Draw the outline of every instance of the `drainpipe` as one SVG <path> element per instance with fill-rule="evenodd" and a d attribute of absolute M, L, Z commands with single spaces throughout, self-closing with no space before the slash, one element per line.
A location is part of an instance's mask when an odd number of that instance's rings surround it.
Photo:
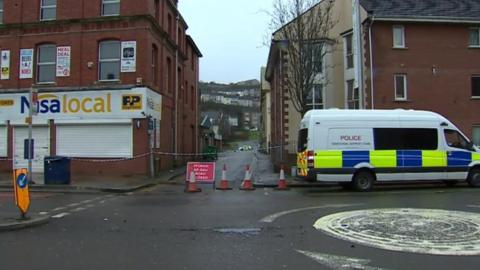
<path fill-rule="evenodd" d="M 370 84 L 371 90 L 371 109 L 373 110 L 375 109 L 374 100 L 374 88 L 373 69 L 373 60 L 372 37 L 372 28 L 374 21 L 374 17 L 372 14 L 371 21 L 371 22 L 369 26 L 369 42 L 370 68 L 370 80 L 371 86 Z"/>
<path fill-rule="evenodd" d="M 175 108 L 174 112 L 175 114 L 174 120 L 175 118 L 174 135 L 175 133 L 174 144 L 174 150 L 175 154 L 174 158 L 175 162 L 178 158 L 177 154 L 178 152 L 178 124 L 179 126 L 178 119 L 178 95 L 179 95 L 178 91 L 179 86 L 178 82 L 179 80 L 178 65 L 178 58 L 179 42 L 178 29 L 180 16 L 178 11 L 177 9 L 176 18 L 176 26 L 174 32 L 176 36 L 176 40 L 175 59 L 175 71 L 174 71 L 176 75 L 175 78 L 176 78 L 175 83 L 175 98 L 174 102 Z"/>

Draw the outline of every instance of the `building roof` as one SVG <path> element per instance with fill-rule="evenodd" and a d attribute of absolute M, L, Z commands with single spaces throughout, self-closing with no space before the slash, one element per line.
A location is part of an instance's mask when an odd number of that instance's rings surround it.
<path fill-rule="evenodd" d="M 476 21 L 480 22 L 480 0 L 360 0 L 361 5 L 369 14 L 373 15 L 375 19 L 398 19 L 444 21 Z"/>

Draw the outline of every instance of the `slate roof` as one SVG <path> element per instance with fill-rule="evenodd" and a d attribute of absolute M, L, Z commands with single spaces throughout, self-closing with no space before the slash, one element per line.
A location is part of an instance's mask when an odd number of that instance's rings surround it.
<path fill-rule="evenodd" d="M 360 0 L 361 5 L 367 12 L 372 14 L 375 18 L 417 19 L 438 20 L 461 21 L 480 21 L 480 0 Z"/>

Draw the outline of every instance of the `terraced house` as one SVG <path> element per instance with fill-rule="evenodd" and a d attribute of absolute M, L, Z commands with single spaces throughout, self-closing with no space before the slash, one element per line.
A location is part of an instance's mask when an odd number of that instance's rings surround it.
<path fill-rule="evenodd" d="M 476 143 L 480 145 L 480 116 L 478 112 L 480 105 L 480 17 L 480 2 L 476 0 L 451 0 L 447 1 L 409 0 L 359 0 L 361 24 L 359 28 L 361 49 L 356 50 L 353 34 L 353 4 L 351 0 L 333 0 L 332 16 L 335 24 L 328 36 L 330 50 L 323 61 L 330 64 L 322 71 L 328 82 L 315 96 L 318 100 L 314 102 L 323 108 L 370 109 L 411 109 L 435 111 L 450 119 Z M 272 158 L 277 161 L 279 156 L 284 161 L 294 159 L 297 127 L 301 114 L 292 109 L 291 102 L 284 80 L 289 76 L 288 71 L 292 69 L 282 48 L 274 35 L 267 67 L 266 78 L 271 83 L 272 109 L 271 141 L 273 145 L 289 144 L 281 153 L 273 153 Z M 360 51 L 361 66 L 356 66 L 355 51 Z M 355 76 L 356 68 L 361 68 L 360 76 Z M 363 87 L 360 92 L 357 80 L 361 80 Z M 315 9 L 328 2 L 324 0 L 319 3 Z"/>
<path fill-rule="evenodd" d="M 33 172 L 43 172 L 44 156 L 66 156 L 75 158 L 72 162 L 72 173 L 147 174 L 150 170 L 149 152 L 192 153 L 197 152 L 198 140 L 198 81 L 200 52 L 193 40 L 186 32 L 188 27 L 177 8 L 177 0 L 0 0 L 0 47 L 1 53 L 0 104 L 0 170 L 8 171 L 14 168 L 25 167 L 26 161 L 23 155 L 24 140 L 27 135 L 25 120 L 31 105 L 28 94 L 32 87 L 38 90 L 37 114 L 33 119 L 34 156 Z M 155 155 L 154 170 L 171 167 L 174 161 L 173 156 Z"/>

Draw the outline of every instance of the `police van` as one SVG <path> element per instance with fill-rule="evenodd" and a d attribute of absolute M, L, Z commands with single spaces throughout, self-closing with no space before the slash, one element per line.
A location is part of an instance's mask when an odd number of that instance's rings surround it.
<path fill-rule="evenodd" d="M 478 148 L 457 128 L 448 120 L 435 112 L 408 110 L 347 110 L 331 109 L 329 110 L 312 110 L 306 113 L 300 124 L 298 144 L 297 161 L 298 175 L 307 179 L 315 181 L 337 182 L 346 187 L 352 187 L 361 191 L 370 190 L 376 182 L 399 181 L 425 181 L 440 180 L 449 185 L 453 185 L 459 181 L 467 181 L 470 186 L 480 187 L 480 153 Z"/>

